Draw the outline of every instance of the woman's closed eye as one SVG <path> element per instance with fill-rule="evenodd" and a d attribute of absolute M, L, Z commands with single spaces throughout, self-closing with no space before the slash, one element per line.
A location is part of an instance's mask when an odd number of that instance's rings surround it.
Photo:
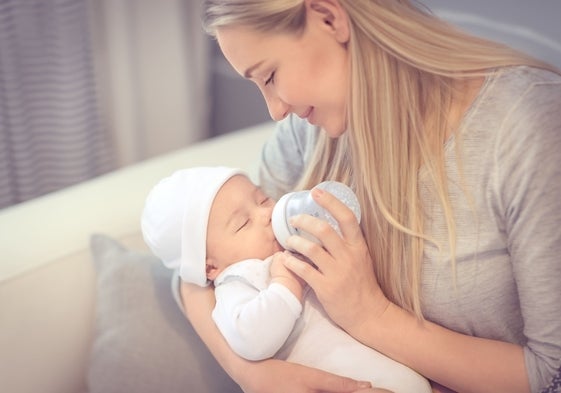
<path fill-rule="evenodd" d="M 275 84 L 274 83 L 275 72 L 272 72 L 268 79 L 265 82 L 265 86 L 269 85 L 271 83 Z"/>

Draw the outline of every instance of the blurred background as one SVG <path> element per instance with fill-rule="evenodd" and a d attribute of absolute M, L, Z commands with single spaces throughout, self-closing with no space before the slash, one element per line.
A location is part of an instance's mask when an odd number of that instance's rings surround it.
<path fill-rule="evenodd" d="M 188 145 L 198 141 L 269 120 L 267 109 L 256 87 L 238 76 L 223 58 L 215 42 L 203 33 L 200 21 L 201 0 L 0 0 L 0 209 L 69 186 L 105 173 Z M 561 66 L 561 0 L 424 0 L 424 4 L 443 17 L 476 34 L 499 40 Z"/>

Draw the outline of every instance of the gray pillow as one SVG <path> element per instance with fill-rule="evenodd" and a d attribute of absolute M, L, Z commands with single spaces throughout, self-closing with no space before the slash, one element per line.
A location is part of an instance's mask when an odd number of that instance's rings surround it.
<path fill-rule="evenodd" d="M 146 393 L 165 392 L 214 393 L 241 392 L 240 388 L 230 379 L 213 358 L 185 318 L 174 300 L 171 290 L 172 272 L 166 268 L 153 256 L 147 253 L 127 249 L 118 242 L 104 235 L 92 235 L 91 248 L 97 273 L 96 314 L 96 327 L 88 374 L 88 388 L 90 393 Z"/>

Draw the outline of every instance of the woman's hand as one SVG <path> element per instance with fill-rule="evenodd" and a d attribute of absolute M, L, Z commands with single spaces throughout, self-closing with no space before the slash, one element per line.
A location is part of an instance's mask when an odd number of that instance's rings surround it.
<path fill-rule="evenodd" d="M 457 393 L 433 381 L 431 381 L 431 385 L 432 393 Z"/>
<path fill-rule="evenodd" d="M 285 262 L 286 266 L 308 283 L 312 287 L 323 306 L 331 318 L 344 329 L 348 331 L 359 328 L 363 320 L 381 315 L 390 303 L 380 289 L 373 270 L 373 263 L 360 227 L 352 211 L 336 198 L 328 192 L 315 188 L 311 195 L 318 204 L 328 210 L 337 221 L 341 230 L 341 236 L 327 223 L 312 216 L 303 214 L 293 217 L 290 224 L 311 234 L 321 241 L 324 247 L 298 236 L 293 236 L 287 239 L 289 246 L 312 261 L 317 266 L 316 270 L 309 264 L 294 257 L 288 257 Z"/>
<path fill-rule="evenodd" d="M 378 390 L 371 390 L 371 384 L 368 382 L 360 382 L 352 379 L 331 374 L 323 371 L 284 361 L 273 359 L 253 363 L 248 367 L 244 367 L 244 375 L 240 376 L 239 381 L 247 381 L 239 384 L 245 393 L 283 393 L 287 392 L 296 393 L 330 393 L 375 392 Z"/>

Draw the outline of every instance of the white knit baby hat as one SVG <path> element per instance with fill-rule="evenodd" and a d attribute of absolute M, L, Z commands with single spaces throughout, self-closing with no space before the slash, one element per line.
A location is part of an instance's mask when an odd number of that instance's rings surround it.
<path fill-rule="evenodd" d="M 209 283 L 206 277 L 206 246 L 207 228 L 210 210 L 216 195 L 224 183 L 233 176 L 239 174 L 246 175 L 241 169 L 219 166 L 214 167 L 196 167 L 179 170 L 157 183 L 147 196 L 141 219 L 141 227 L 144 239 L 151 250 L 168 268 L 175 269 L 179 268 L 179 274 L 182 280 L 205 287 Z"/>

